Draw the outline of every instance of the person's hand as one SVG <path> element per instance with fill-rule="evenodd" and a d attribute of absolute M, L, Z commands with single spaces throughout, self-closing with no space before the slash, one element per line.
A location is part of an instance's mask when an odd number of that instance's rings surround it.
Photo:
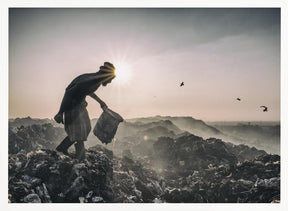
<path fill-rule="evenodd" d="M 63 119 L 63 114 L 61 113 L 59 113 L 55 115 L 54 119 L 57 123 L 61 123 L 64 124 Z"/>

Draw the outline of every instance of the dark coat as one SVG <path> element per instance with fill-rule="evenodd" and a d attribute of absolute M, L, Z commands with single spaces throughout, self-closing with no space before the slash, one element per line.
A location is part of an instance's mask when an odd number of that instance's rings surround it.
<path fill-rule="evenodd" d="M 96 91 L 99 87 L 100 86 L 103 79 L 102 75 L 98 72 L 94 73 L 83 74 L 77 77 L 67 86 L 60 108 L 60 112 L 65 112 L 76 107 L 85 100 L 86 96 Z"/>
<path fill-rule="evenodd" d="M 98 72 L 96 73 L 83 74 L 77 77 L 67 86 L 60 108 L 60 112 L 64 114 L 64 122 L 65 130 L 67 133 L 70 140 L 74 142 L 77 141 L 86 141 L 91 129 L 90 119 L 86 108 L 87 104 L 85 100 L 86 96 L 94 92 L 98 89 L 101 84 L 103 79 L 103 75 Z"/>

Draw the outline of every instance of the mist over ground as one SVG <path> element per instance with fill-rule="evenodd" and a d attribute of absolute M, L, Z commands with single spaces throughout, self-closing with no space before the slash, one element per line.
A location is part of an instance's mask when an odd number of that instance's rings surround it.
<path fill-rule="evenodd" d="M 242 144 L 259 149 L 264 150 L 268 153 L 280 155 L 280 122 L 272 121 L 257 121 L 253 122 L 235 121 L 222 121 L 206 122 L 186 116 L 181 117 L 163 116 L 155 116 L 153 117 L 148 117 L 127 119 L 119 125 L 116 135 L 112 144 L 106 146 L 109 148 L 117 152 L 122 152 L 121 144 L 125 145 L 129 140 L 133 140 L 131 144 L 144 141 L 146 142 L 153 141 L 162 136 L 175 137 L 188 133 L 196 135 L 205 138 L 217 138 L 221 139 L 225 142 L 230 142 L 234 144 Z M 36 124 L 42 124 L 49 123 L 56 127 L 64 128 L 62 124 L 57 124 L 53 119 L 42 119 L 27 117 L 23 118 L 9 119 L 9 127 L 14 128 Z M 91 132 L 85 144 L 89 147 L 102 142 Z M 91 122 L 92 127 L 94 127 L 98 119 L 92 119 Z"/>
<path fill-rule="evenodd" d="M 280 202 L 280 124 L 276 122 L 252 122 L 248 123 L 238 122 L 206 122 L 189 117 L 154 116 L 142 118 L 128 119 L 121 123 L 112 142 L 106 145 L 101 143 L 92 132 L 85 143 L 86 147 L 86 160 L 80 161 L 75 158 L 75 149 L 71 146 L 69 157 L 54 150 L 66 135 L 62 124 L 58 124 L 50 119 L 34 119 L 29 117 L 25 118 L 9 119 L 9 191 L 8 198 L 11 203 L 136 203 L 211 203 L 219 202 L 224 203 L 249 203 L 254 202 L 276 203 Z M 96 125 L 97 119 L 91 119 L 92 128 Z"/>
<path fill-rule="evenodd" d="M 163 136 L 176 137 L 184 133 L 190 133 L 205 138 L 219 138 L 226 142 L 230 142 L 234 144 L 243 144 L 260 149 L 264 150 L 269 153 L 276 154 L 280 154 L 280 122 L 209 122 L 207 123 L 201 120 L 194 119 L 193 117 L 182 117 L 160 116 L 156 116 L 154 117 L 141 118 L 127 119 L 124 123 L 120 124 L 115 139 L 118 141 L 125 142 L 125 140 L 132 136 L 136 136 L 140 140 L 157 140 L 157 138 Z M 93 140 L 95 143 L 95 136 L 90 134 L 87 143 L 93 145 Z M 96 123 L 96 119 L 92 120 L 92 125 Z M 114 148 L 117 152 L 117 147 Z"/>

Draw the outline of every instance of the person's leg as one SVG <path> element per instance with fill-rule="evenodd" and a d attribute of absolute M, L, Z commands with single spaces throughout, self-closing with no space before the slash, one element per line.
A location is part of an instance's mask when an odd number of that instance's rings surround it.
<path fill-rule="evenodd" d="M 84 141 L 77 141 L 75 145 L 73 146 L 75 146 L 76 154 L 76 158 L 80 160 L 84 160 L 85 158 L 85 150 Z"/>
<path fill-rule="evenodd" d="M 69 155 L 68 150 L 68 149 L 74 142 L 71 141 L 68 136 L 66 137 L 65 137 L 63 141 L 56 147 L 56 150 L 59 152 L 61 152 L 66 155 Z"/>

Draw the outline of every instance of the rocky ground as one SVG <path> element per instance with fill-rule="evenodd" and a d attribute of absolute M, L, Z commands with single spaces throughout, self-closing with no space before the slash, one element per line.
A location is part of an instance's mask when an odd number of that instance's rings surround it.
<path fill-rule="evenodd" d="M 215 138 L 206 139 L 187 133 L 174 138 L 168 137 L 161 137 L 150 143 L 150 153 L 146 155 L 134 153 L 133 148 L 124 150 L 121 157 L 102 145 L 97 145 L 86 150 L 86 158 L 83 162 L 75 159 L 73 154 L 66 156 L 53 150 L 56 144 L 65 134 L 61 128 L 56 128 L 49 124 L 9 129 L 9 190 L 8 195 L 10 203 L 27 203 L 31 202 L 42 203 L 162 203 L 253 203 L 280 203 L 280 156 L 268 154 L 264 151 L 244 145 L 234 145 Z"/>

